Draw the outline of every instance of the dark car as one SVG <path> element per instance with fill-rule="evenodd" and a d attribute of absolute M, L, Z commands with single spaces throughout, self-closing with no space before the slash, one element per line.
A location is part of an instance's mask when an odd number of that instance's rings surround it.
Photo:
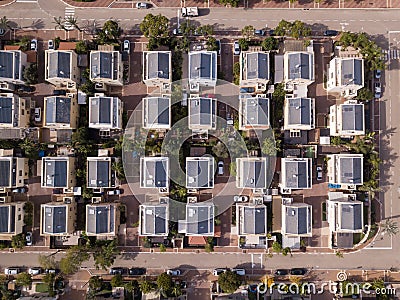
<path fill-rule="evenodd" d="M 269 35 L 271 36 L 275 36 L 276 34 L 275 35 L 275 30 L 271 29 L 270 31 L 269 29 Z"/>
<path fill-rule="evenodd" d="M 307 270 L 303 268 L 294 268 L 290 270 L 290 274 L 293 275 L 305 275 L 307 272 Z"/>
<path fill-rule="evenodd" d="M 35 87 L 32 86 L 20 85 L 17 87 L 17 91 L 23 93 L 31 93 L 35 91 Z"/>
<path fill-rule="evenodd" d="M 254 30 L 254 35 L 259 36 L 263 36 L 267 33 L 263 30 Z"/>
<path fill-rule="evenodd" d="M 116 274 L 122 275 L 126 273 L 126 269 L 121 267 L 114 267 L 110 269 L 109 274 L 112 275 L 118 275 Z"/>
<path fill-rule="evenodd" d="M 278 276 L 284 276 L 289 274 L 289 271 L 286 269 L 277 269 L 274 274 Z"/>
<path fill-rule="evenodd" d="M 336 36 L 338 35 L 338 31 L 334 30 L 325 30 L 323 34 L 325 36 Z"/>
<path fill-rule="evenodd" d="M 47 274 L 57 274 L 61 271 L 59 269 L 55 269 L 51 268 L 52 269 L 46 269 L 45 272 Z"/>
<path fill-rule="evenodd" d="M 135 276 L 144 275 L 146 274 L 146 269 L 144 268 L 133 268 L 129 269 L 129 275 Z"/>
<path fill-rule="evenodd" d="M 66 94 L 66 90 L 54 90 L 53 93 L 53 95 L 61 96 L 65 96 Z"/>

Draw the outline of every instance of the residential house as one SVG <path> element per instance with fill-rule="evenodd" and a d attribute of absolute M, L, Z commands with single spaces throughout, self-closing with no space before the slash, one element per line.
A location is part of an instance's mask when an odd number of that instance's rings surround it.
<path fill-rule="evenodd" d="M 40 235 L 45 236 L 67 236 L 72 235 L 75 229 L 74 224 L 76 221 L 76 203 L 74 199 L 65 197 L 63 202 L 52 202 L 44 204 L 41 204 L 40 217 Z"/>
<path fill-rule="evenodd" d="M 148 188 L 169 189 L 169 157 L 142 157 L 140 160 L 140 188 Z"/>
<path fill-rule="evenodd" d="M 287 157 L 281 159 L 281 174 L 280 185 L 281 189 L 287 189 L 291 190 L 302 189 L 310 189 L 312 186 L 312 158 L 297 158 Z"/>
<path fill-rule="evenodd" d="M 139 236 L 168 236 L 169 232 L 169 208 L 168 201 L 163 202 L 161 200 L 160 203 L 145 203 L 139 206 Z"/>
<path fill-rule="evenodd" d="M 262 130 L 270 128 L 270 101 L 267 95 L 259 94 L 254 97 L 243 97 L 240 99 L 239 118 L 239 130 L 253 130 L 260 129 Z"/>
<path fill-rule="evenodd" d="M 186 157 L 186 188 L 190 189 L 209 188 L 214 188 L 214 164 L 215 162 L 213 157 L 204 156 L 202 157 Z"/>
<path fill-rule="evenodd" d="M 119 203 L 101 203 L 97 204 L 90 204 L 86 205 L 86 234 L 89 236 L 103 237 L 110 238 L 114 238 L 118 233 L 120 222 L 120 210 Z"/>
<path fill-rule="evenodd" d="M 239 246 L 242 248 L 249 246 L 254 247 L 260 246 L 265 248 L 267 244 L 266 242 L 267 228 L 267 207 L 263 204 L 259 204 L 253 203 L 249 204 L 241 203 L 236 203 L 236 222 L 238 230 L 239 241 Z"/>
<path fill-rule="evenodd" d="M 204 50 L 200 51 L 189 52 L 189 64 L 188 62 L 189 70 L 188 72 L 189 78 L 190 91 L 198 91 L 200 86 L 215 86 L 217 81 L 217 51 L 208 51 Z"/>
<path fill-rule="evenodd" d="M 291 85 L 307 85 L 311 84 L 314 80 L 314 67 L 314 52 L 298 51 L 287 51 L 284 55 L 284 83 Z"/>
<path fill-rule="evenodd" d="M 76 129 L 78 124 L 78 118 L 79 110 L 75 94 L 68 94 L 65 96 L 49 96 L 44 98 L 44 106 L 43 127 L 53 129 Z"/>
<path fill-rule="evenodd" d="M 0 240 L 12 240 L 12 237 L 19 234 L 23 233 L 24 221 L 24 202 L 12 202 L 10 203 L 0 203 Z"/>
<path fill-rule="evenodd" d="M 0 128 L 25 128 L 29 126 L 30 118 L 30 109 L 29 102 L 24 98 L 22 98 L 15 94 L 9 93 L 0 93 Z"/>
<path fill-rule="evenodd" d="M 188 203 L 186 206 L 186 220 L 179 220 L 178 225 L 178 232 L 186 234 L 188 236 L 214 236 L 215 230 L 214 225 L 215 209 L 215 205 L 211 202 L 200 202 L 196 203 Z"/>
<path fill-rule="evenodd" d="M 200 131 L 216 130 L 217 105 L 217 100 L 213 98 L 197 97 L 189 98 L 189 129 L 196 131 Z"/>
<path fill-rule="evenodd" d="M 80 82 L 79 81 L 79 71 L 77 63 L 77 54 L 72 50 L 45 50 L 45 80 L 50 83 L 56 86 L 65 86 L 71 89 L 76 87 L 76 83 Z"/>
<path fill-rule="evenodd" d="M 284 104 L 284 130 L 289 130 L 294 132 L 302 130 L 310 130 L 315 128 L 315 103 L 313 98 L 302 98 L 286 97 Z"/>
<path fill-rule="evenodd" d="M 143 98 L 143 119 L 143 128 L 149 129 L 164 130 L 171 128 L 171 98 L 164 96 L 162 97 L 149 97 Z"/>
<path fill-rule="evenodd" d="M 239 188 L 264 189 L 268 188 L 267 175 L 267 159 L 264 157 L 246 157 L 242 158 L 236 158 L 236 187 Z"/>
<path fill-rule="evenodd" d="M 146 85 L 151 87 L 157 86 L 162 87 L 166 85 L 169 85 L 172 81 L 171 51 L 143 51 L 143 80 Z"/>
<path fill-rule="evenodd" d="M 115 161 L 115 159 L 111 157 L 87 157 L 87 187 L 95 189 L 114 188 L 116 185 L 116 175 L 113 169 L 112 165 Z"/>
<path fill-rule="evenodd" d="M 265 91 L 270 80 L 270 65 L 269 52 L 259 51 L 254 52 L 252 51 L 242 51 L 240 58 L 240 86 L 248 86 L 255 87 L 256 90 Z"/>
<path fill-rule="evenodd" d="M 350 137 L 365 134 L 365 119 L 364 104 L 360 103 L 357 103 L 357 101 L 347 101 L 342 104 L 334 105 L 330 107 L 330 135 L 335 136 Z"/>
<path fill-rule="evenodd" d="M 25 81 L 23 77 L 24 70 L 27 65 L 27 55 L 23 52 L 19 50 L 0 50 L 0 83 L 3 82 L 15 84 L 24 84 Z"/>
<path fill-rule="evenodd" d="M 354 189 L 358 186 L 363 184 L 363 154 L 331 154 L 327 155 L 328 159 L 328 175 L 329 183 L 335 187 L 345 189 Z"/>
<path fill-rule="evenodd" d="M 90 51 L 90 80 L 96 83 L 114 86 L 123 86 L 123 69 L 122 54 L 118 51 L 96 51 Z"/>
<path fill-rule="evenodd" d="M 0 192 L 7 192 L 5 190 L 19 187 L 23 187 L 25 184 L 25 180 L 29 179 L 29 173 L 28 158 L 16 157 L 13 156 L 13 151 L 11 148 L 10 150 L 0 149 Z"/>
<path fill-rule="evenodd" d="M 304 203 L 282 203 L 282 226 L 281 231 L 282 235 L 288 236 L 299 237 L 312 237 L 312 206 L 308 204 Z"/>
<path fill-rule="evenodd" d="M 342 192 L 330 192 L 328 195 L 328 200 L 326 201 L 327 219 L 329 226 L 330 233 L 329 238 L 329 247 L 334 248 L 338 248 L 349 249 L 354 248 L 354 234 L 361 234 L 364 229 L 364 206 L 363 202 L 356 200 L 356 194 L 345 194 Z"/>
<path fill-rule="evenodd" d="M 328 73 L 327 88 L 328 92 L 333 92 L 340 93 L 343 97 L 351 98 L 357 96 L 357 91 L 364 86 L 364 59 L 356 57 L 335 57 L 330 61 Z"/>
<path fill-rule="evenodd" d="M 75 177 L 76 173 L 75 164 L 75 157 L 43 157 L 41 163 L 41 188 L 70 188 L 74 187 L 75 183 Z"/>
<path fill-rule="evenodd" d="M 109 97 L 102 94 L 96 94 L 95 97 L 89 97 L 89 128 L 92 128 L 102 130 L 118 130 L 122 129 L 123 104 L 121 100 L 117 97 Z"/>

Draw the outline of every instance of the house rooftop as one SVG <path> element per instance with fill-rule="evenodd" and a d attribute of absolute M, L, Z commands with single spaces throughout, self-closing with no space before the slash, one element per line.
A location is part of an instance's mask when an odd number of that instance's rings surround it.
<path fill-rule="evenodd" d="M 267 232 L 267 207 L 264 205 L 256 205 L 258 206 L 250 205 L 237 205 L 237 209 L 239 214 L 240 214 L 239 219 L 240 224 L 239 233 L 241 235 L 265 235 Z"/>
<path fill-rule="evenodd" d="M 186 233 L 190 235 L 190 234 L 201 235 L 214 235 L 214 203 L 189 203 L 186 207 Z"/>
<path fill-rule="evenodd" d="M 246 74 L 247 80 L 256 79 L 261 79 L 268 80 L 270 79 L 269 68 L 269 53 L 261 52 L 249 52 L 247 53 L 246 54 Z"/>
<path fill-rule="evenodd" d="M 15 221 L 16 223 L 15 217 L 16 213 L 16 209 L 15 205 L 9 204 L 0 204 L 0 234 L 5 233 L 11 233 L 15 232 L 15 226 L 16 228 Z"/>
<path fill-rule="evenodd" d="M 238 187 L 245 188 L 251 188 L 255 189 L 260 188 L 267 188 L 266 174 L 267 170 L 267 162 L 266 158 L 237 158 L 237 175 L 239 178 L 239 182 L 237 183 Z"/>
<path fill-rule="evenodd" d="M 217 76 L 216 75 L 216 68 L 217 55 L 216 51 L 198 51 L 194 52 L 189 52 L 189 79 L 207 79 L 216 80 Z"/>
<path fill-rule="evenodd" d="M 119 51 L 92 51 L 90 54 L 90 70 L 92 79 L 100 78 L 111 79 L 115 80 L 118 79 L 119 61 Z"/>
<path fill-rule="evenodd" d="M 169 79 L 170 75 L 170 69 L 171 52 L 155 51 L 147 51 L 149 52 L 145 52 L 145 53 L 147 60 L 147 79 L 154 79 L 156 78 Z"/>
<path fill-rule="evenodd" d="M 305 235 L 311 233 L 311 219 L 312 207 L 307 204 L 301 204 L 295 203 L 297 204 L 285 205 L 283 206 L 283 210 L 285 222 L 283 225 L 285 228 L 284 232 L 287 234 L 300 235 Z"/>
<path fill-rule="evenodd" d="M 288 79 L 291 80 L 300 79 L 304 79 L 313 80 L 314 74 L 313 67 L 313 54 L 308 52 L 287 52 L 288 66 Z"/>
<path fill-rule="evenodd" d="M 363 158 L 359 156 L 344 156 L 340 155 L 339 158 L 339 170 L 340 182 L 343 184 L 362 184 L 362 170 Z"/>
<path fill-rule="evenodd" d="M 45 97 L 46 106 L 45 117 L 46 115 L 45 121 L 46 125 L 53 124 L 70 124 L 71 118 L 71 102 L 72 102 L 70 97 L 60 96 L 52 96 L 48 97 Z"/>
<path fill-rule="evenodd" d="M 269 126 L 270 122 L 269 118 L 270 106 L 268 97 L 250 97 L 252 98 L 247 98 L 243 100 L 246 103 L 242 106 L 243 108 L 244 126 Z"/>
<path fill-rule="evenodd" d="M 214 187 L 214 159 L 211 157 L 186 157 L 186 188 L 210 188 Z"/>
<path fill-rule="evenodd" d="M 169 128 L 171 125 L 171 99 L 168 97 L 148 97 L 143 99 L 144 101 L 145 109 L 144 107 L 145 112 L 144 125 L 145 128 L 158 128 L 156 127 Z"/>
<path fill-rule="evenodd" d="M 168 235 L 168 206 L 164 204 L 144 204 L 140 206 L 140 235 Z"/>
<path fill-rule="evenodd" d="M 349 103 L 347 104 L 343 104 L 339 107 L 341 107 L 342 121 L 342 130 L 345 131 L 362 131 L 365 129 L 364 126 L 364 105 L 360 103 L 361 104 L 353 103 Z"/>
<path fill-rule="evenodd" d="M 12 164 L 12 158 L 8 157 L 0 157 L 0 187 L 9 187 L 10 185 L 10 179 Z"/>
<path fill-rule="evenodd" d="M 141 188 L 165 188 L 169 186 L 169 157 L 142 157 L 140 162 L 141 166 L 140 176 L 141 178 Z"/>
<path fill-rule="evenodd" d="M 341 222 L 341 229 L 344 230 L 360 230 L 363 228 L 362 219 L 362 209 L 363 203 L 358 201 L 356 202 L 344 202 L 340 203 L 341 217 L 340 224 Z"/>
<path fill-rule="evenodd" d="M 17 79 L 23 79 L 18 77 L 20 77 L 20 75 L 19 70 L 21 62 L 21 51 L 17 50 L 0 50 L 0 78 Z"/>
<path fill-rule="evenodd" d="M 8 97 L 0 96 L 0 123 L 3 124 L 13 124 L 13 110 L 14 98 L 12 97 Z M 0 69 L 1 71 L 1 67 Z"/>
<path fill-rule="evenodd" d="M 42 204 L 42 220 L 43 218 L 42 230 L 44 233 L 51 234 L 62 234 L 67 232 L 67 213 L 68 209 L 67 205 L 59 204 Z"/>
<path fill-rule="evenodd" d="M 296 189 L 311 188 L 311 159 L 307 158 L 282 158 L 282 184 L 284 188 Z"/>
<path fill-rule="evenodd" d="M 115 231 L 115 216 L 117 207 L 113 204 L 102 204 L 90 205 L 90 204 L 86 206 L 86 232 L 92 234 L 113 234 Z"/>
<path fill-rule="evenodd" d="M 68 166 L 69 162 L 67 157 L 63 158 L 59 157 L 42 157 L 42 165 L 43 171 L 42 176 L 43 186 L 50 187 L 67 187 Z"/>
<path fill-rule="evenodd" d="M 111 177 L 110 179 L 111 171 L 111 158 L 103 159 L 105 158 L 87 157 L 87 173 L 88 181 L 87 186 L 90 188 L 111 187 Z"/>
<path fill-rule="evenodd" d="M 189 126 L 206 126 L 213 129 L 216 125 L 216 103 L 215 99 L 209 98 L 199 97 L 201 98 L 190 98 L 189 107 Z"/>
<path fill-rule="evenodd" d="M 48 78 L 64 78 L 69 79 L 71 76 L 71 65 L 72 53 L 69 51 L 47 50 L 48 52 L 48 59 L 47 63 L 48 73 Z"/>
<path fill-rule="evenodd" d="M 354 85 L 363 85 L 363 59 L 359 58 L 339 58 L 341 62 L 341 84 L 344 86 L 351 84 Z"/>
<path fill-rule="evenodd" d="M 308 98 L 287 98 L 288 114 L 287 119 L 288 117 L 288 125 L 312 125 L 312 99 Z"/>

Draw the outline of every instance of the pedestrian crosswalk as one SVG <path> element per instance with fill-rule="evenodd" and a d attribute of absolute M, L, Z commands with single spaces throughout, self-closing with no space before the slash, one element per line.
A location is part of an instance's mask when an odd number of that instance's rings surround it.
<path fill-rule="evenodd" d="M 73 7 L 66 7 L 65 10 L 65 25 L 64 25 L 67 30 L 72 30 L 74 27 L 71 23 L 67 21 L 70 18 L 74 18 L 75 14 L 75 8 Z"/>
<path fill-rule="evenodd" d="M 388 50 L 382 50 L 382 59 L 386 61 L 390 59 L 393 60 L 395 60 L 400 59 L 400 50 L 395 49 L 392 49 Z"/>

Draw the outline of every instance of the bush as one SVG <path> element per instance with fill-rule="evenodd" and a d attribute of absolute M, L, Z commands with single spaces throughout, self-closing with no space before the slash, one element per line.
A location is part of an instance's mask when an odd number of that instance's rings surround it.
<path fill-rule="evenodd" d="M 27 84 L 34 84 L 38 83 L 38 68 L 36 63 L 31 63 L 24 71 L 24 75 L 23 75 Z"/>

